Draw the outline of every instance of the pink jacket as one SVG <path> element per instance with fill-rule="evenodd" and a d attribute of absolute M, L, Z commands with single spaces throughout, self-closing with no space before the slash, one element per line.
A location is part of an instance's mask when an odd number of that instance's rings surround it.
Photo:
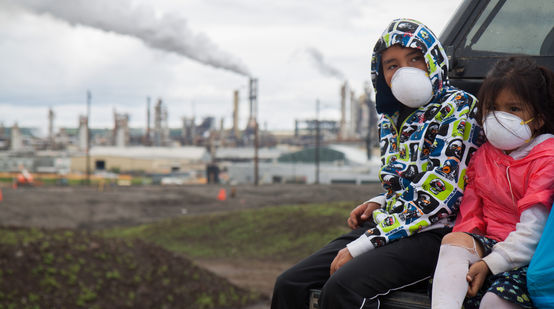
<path fill-rule="evenodd" d="M 514 231 L 519 220 L 521 212 L 534 205 L 541 204 L 550 209 L 554 199 L 554 139 L 550 138 L 534 147 L 526 157 L 517 160 L 507 155 L 487 142 L 476 151 L 469 165 L 467 173 L 467 181 L 459 213 L 453 231 L 476 233 L 503 242 L 510 232 Z"/>

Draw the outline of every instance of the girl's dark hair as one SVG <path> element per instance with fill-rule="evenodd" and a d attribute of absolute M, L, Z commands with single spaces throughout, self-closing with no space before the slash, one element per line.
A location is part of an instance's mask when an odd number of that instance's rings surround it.
<path fill-rule="evenodd" d="M 539 66 L 530 57 L 522 56 L 514 56 L 499 60 L 489 72 L 480 89 L 478 95 L 479 100 L 478 109 L 476 116 L 478 122 L 482 124 L 484 111 L 490 111 L 494 110 L 495 99 L 503 89 L 510 89 L 517 97 L 530 104 L 525 108 L 529 108 L 535 118 L 543 120 L 544 124 L 538 131 L 537 134 L 549 133 L 554 134 L 554 73 L 545 67 Z"/>

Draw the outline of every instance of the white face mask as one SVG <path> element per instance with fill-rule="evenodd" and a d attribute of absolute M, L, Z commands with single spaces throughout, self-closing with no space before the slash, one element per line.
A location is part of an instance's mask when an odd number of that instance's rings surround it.
<path fill-rule="evenodd" d="M 412 67 L 403 67 L 398 69 L 392 77 L 391 82 L 391 90 L 395 98 L 403 104 L 409 107 L 416 108 L 420 107 L 428 103 L 433 96 L 433 90 L 431 82 L 426 72 L 420 69 Z"/>
<path fill-rule="evenodd" d="M 483 122 L 483 126 L 485 134 L 489 142 L 494 146 L 502 150 L 512 150 L 518 148 L 531 140 L 532 132 L 530 128 L 527 124 L 534 119 L 524 121 L 517 116 L 506 112 L 499 111 L 495 111 L 487 114 Z"/>

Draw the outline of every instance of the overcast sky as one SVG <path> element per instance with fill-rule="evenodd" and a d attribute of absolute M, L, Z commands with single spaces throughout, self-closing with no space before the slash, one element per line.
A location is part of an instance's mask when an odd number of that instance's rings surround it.
<path fill-rule="evenodd" d="M 359 0 L 187 0 L 183 1 L 173 0 L 0 0 L 0 122 L 9 127 L 16 122 L 22 127 L 38 127 L 45 131 L 49 106 L 55 111 L 55 127 L 78 127 L 78 115 L 86 113 L 86 92 L 89 88 L 92 94 L 91 127 L 111 127 L 113 122 L 112 110 L 130 114 L 130 127 L 146 127 L 146 97 L 152 97 L 152 106 L 159 97 L 168 107 L 170 127 L 181 127 L 181 117 L 196 116 L 197 120 L 206 116 L 224 117 L 226 128 L 231 126 L 233 90 L 240 90 L 240 123 L 244 126 L 248 115 L 247 87 L 249 74 L 259 79 L 258 109 L 259 123 L 271 129 L 293 129 L 295 119 L 306 119 L 315 117 L 315 101 L 319 98 L 322 104 L 321 118 L 339 120 L 340 85 L 347 79 L 358 96 L 362 93 L 364 84 L 369 81 L 371 51 L 378 37 L 392 19 L 402 17 L 413 18 L 427 24 L 438 36 L 462 0 L 393 1 Z"/>

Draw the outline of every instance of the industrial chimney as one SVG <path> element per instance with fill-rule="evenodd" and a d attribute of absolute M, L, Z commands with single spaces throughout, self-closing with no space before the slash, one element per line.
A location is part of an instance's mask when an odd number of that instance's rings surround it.
<path fill-rule="evenodd" d="M 11 150 L 14 151 L 18 151 L 22 149 L 23 147 L 23 141 L 22 137 L 21 132 L 17 123 L 15 123 L 12 128 L 11 131 Z"/>
<path fill-rule="evenodd" d="M 86 116 L 81 115 L 79 118 L 79 128 L 78 132 L 79 136 L 78 140 L 79 144 L 79 149 L 83 151 L 87 151 L 88 142 L 87 144 L 89 134 L 88 133 L 88 117 Z"/>
<path fill-rule="evenodd" d="M 167 108 L 163 104 L 161 99 L 158 99 L 154 109 L 155 114 L 154 115 L 154 145 L 159 147 L 162 146 L 169 146 L 169 134 L 168 119 L 168 115 Z"/>
<path fill-rule="evenodd" d="M 54 149 L 54 118 L 55 116 L 53 111 L 52 108 L 49 108 L 48 117 L 48 146 L 50 149 Z"/>
<path fill-rule="evenodd" d="M 359 124 L 358 118 L 360 113 L 358 100 L 355 97 L 355 93 L 352 89 L 350 92 L 350 110 L 349 131 L 349 136 L 352 137 L 356 136 L 358 134 Z"/>
<path fill-rule="evenodd" d="M 147 97 L 147 101 L 146 118 L 146 130 L 144 139 L 144 143 L 146 146 L 150 146 L 152 145 L 151 138 L 151 128 L 150 126 L 151 122 L 150 117 L 151 119 L 150 106 L 150 97 Z"/>
<path fill-rule="evenodd" d="M 234 137 L 237 139 L 239 138 L 239 123 L 238 125 L 239 119 L 239 91 L 235 89 L 234 93 L 233 106 L 233 129 L 232 127 Z"/>
<path fill-rule="evenodd" d="M 257 102 L 258 86 L 257 79 L 253 78 L 251 78 L 249 82 L 249 97 L 250 109 L 250 113 L 247 126 L 247 131 L 249 132 L 253 132 L 256 126 L 257 118 Z"/>
<path fill-rule="evenodd" d="M 345 139 L 347 134 L 346 129 L 346 99 L 348 87 L 348 84 L 346 80 L 343 85 L 341 87 L 341 116 L 339 126 L 339 134 L 338 139 L 341 140 Z"/>
<path fill-rule="evenodd" d="M 116 112 L 114 107 L 114 118 L 113 141 L 113 145 L 120 147 L 125 147 L 129 144 L 130 138 L 128 123 L 129 121 L 129 114 L 121 114 Z"/>

